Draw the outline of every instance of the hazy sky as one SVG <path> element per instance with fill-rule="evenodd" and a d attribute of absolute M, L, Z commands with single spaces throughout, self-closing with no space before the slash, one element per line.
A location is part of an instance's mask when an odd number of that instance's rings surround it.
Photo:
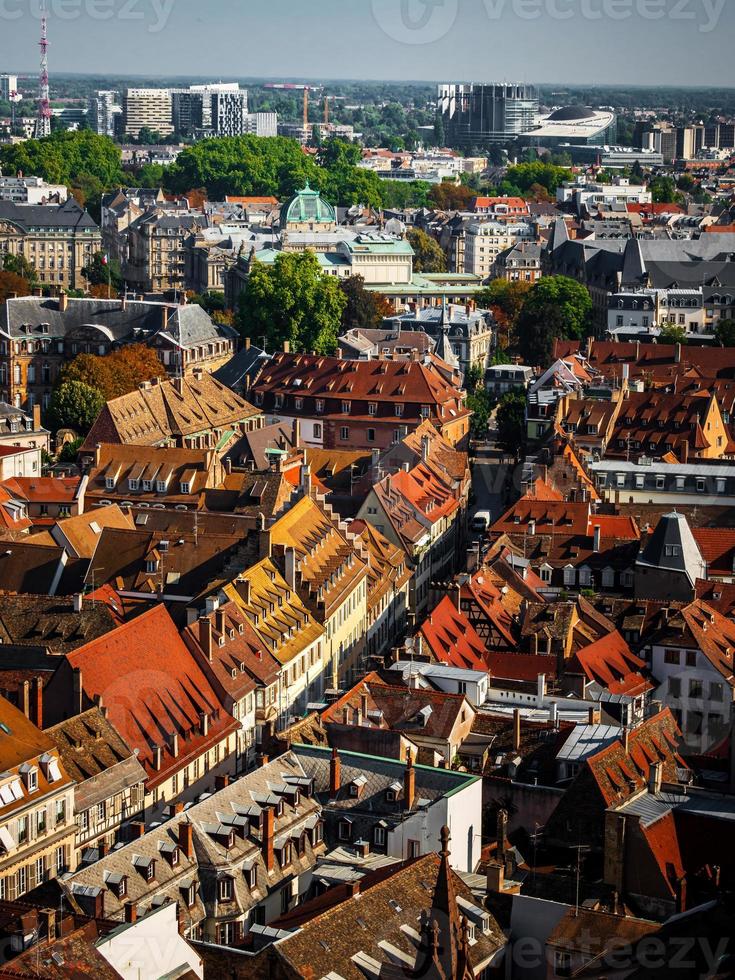
<path fill-rule="evenodd" d="M 735 0 L 46 0 L 49 9 L 50 71 L 126 74 L 177 74 L 222 78 L 242 76 L 452 80 L 520 80 L 538 82 L 735 86 L 731 47 L 735 32 Z M 37 58 L 39 0 L 0 0 L 0 71 L 33 71 Z"/>

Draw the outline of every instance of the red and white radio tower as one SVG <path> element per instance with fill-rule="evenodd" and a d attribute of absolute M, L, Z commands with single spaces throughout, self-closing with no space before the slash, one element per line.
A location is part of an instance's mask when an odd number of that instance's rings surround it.
<path fill-rule="evenodd" d="M 40 57 L 39 94 L 37 117 L 35 128 L 35 137 L 40 138 L 50 135 L 51 129 L 51 113 L 48 68 L 47 14 L 45 0 L 41 2 L 41 20 Z"/>

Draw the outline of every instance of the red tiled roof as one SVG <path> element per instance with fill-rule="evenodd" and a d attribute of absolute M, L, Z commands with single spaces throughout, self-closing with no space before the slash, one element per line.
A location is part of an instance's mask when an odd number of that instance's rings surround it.
<path fill-rule="evenodd" d="M 149 787 L 158 785 L 184 765 L 187 758 L 193 759 L 238 728 L 238 723 L 224 710 L 211 685 L 184 643 L 164 605 L 157 606 L 69 654 L 67 658 L 71 668 L 80 668 L 84 692 L 91 700 L 100 695 L 112 723 L 131 746 L 139 750 L 139 760 L 146 769 Z M 162 747 L 162 763 L 159 771 L 153 767 L 155 746 Z M 172 735 L 179 734 L 179 749 L 177 757 L 171 753 Z M 207 736 L 202 734 L 200 714 L 206 714 L 209 720 Z"/>
<path fill-rule="evenodd" d="M 635 696 L 653 688 L 653 684 L 640 673 L 645 669 L 645 663 L 632 653 L 628 645 L 619 632 L 615 630 L 593 643 L 577 651 L 573 666 L 578 666 L 584 673 L 589 681 L 596 682 L 607 689 L 611 694 Z"/>
<path fill-rule="evenodd" d="M 685 872 L 673 812 L 669 811 L 653 823 L 645 825 L 642 821 L 639 825 L 641 833 L 648 844 L 651 853 L 672 896 L 676 896 L 676 885 L 683 877 Z"/>
<path fill-rule="evenodd" d="M 711 528 L 692 528 L 692 533 L 706 563 L 708 576 L 732 576 L 735 565 L 735 529 L 719 527 Z"/>
<path fill-rule="evenodd" d="M 7 480 L 1 485 L 5 488 L 14 496 L 32 503 L 70 503 L 74 501 L 80 483 L 81 477 L 16 477 Z"/>
<path fill-rule="evenodd" d="M 681 734 L 669 708 L 665 708 L 629 733 L 627 751 L 622 741 L 617 741 L 587 759 L 587 763 L 606 806 L 623 802 L 647 786 L 651 765 L 656 762 L 662 763 L 662 777 L 665 782 L 678 782 L 677 770 L 688 768 L 677 752 Z"/>
<path fill-rule="evenodd" d="M 647 204 L 633 203 L 627 203 L 626 208 L 627 212 L 631 214 L 650 215 L 652 216 L 664 214 L 681 214 L 685 213 L 683 208 L 677 204 L 669 203 L 651 203 Z"/>
<path fill-rule="evenodd" d="M 535 682 L 540 674 L 544 674 L 548 677 L 556 677 L 557 669 L 556 656 L 516 653 L 504 653 L 488 652 L 485 657 L 487 667 L 492 677 L 507 680 L 514 680 Z"/>
<path fill-rule="evenodd" d="M 528 202 L 519 197 L 487 196 L 478 196 L 473 199 L 472 206 L 473 210 L 480 208 L 493 208 L 499 205 L 504 205 L 512 209 L 518 209 L 527 214 L 529 207 Z"/>
<path fill-rule="evenodd" d="M 487 654 L 485 645 L 463 612 L 460 611 L 447 595 L 426 619 L 420 629 L 420 634 L 437 661 L 452 666 L 486 672 L 485 658 Z"/>

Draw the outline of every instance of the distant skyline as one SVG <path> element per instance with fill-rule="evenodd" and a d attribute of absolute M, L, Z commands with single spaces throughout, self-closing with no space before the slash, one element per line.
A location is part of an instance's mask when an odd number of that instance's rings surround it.
<path fill-rule="evenodd" d="M 724 0 L 266 0 L 89 0 L 47 0 L 51 46 L 49 58 L 53 90 L 53 73 L 167 76 L 305 78 L 413 81 L 466 80 L 512 80 L 545 84 L 733 87 L 731 40 L 735 33 L 735 2 Z M 0 71 L 36 73 L 39 0 L 0 0 Z"/>

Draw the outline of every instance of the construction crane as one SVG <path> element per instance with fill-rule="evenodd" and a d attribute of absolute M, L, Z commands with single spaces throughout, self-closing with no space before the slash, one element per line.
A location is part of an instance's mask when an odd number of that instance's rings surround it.
<path fill-rule="evenodd" d="M 324 122 L 325 126 L 329 124 L 329 97 L 325 95 L 324 100 Z"/>

